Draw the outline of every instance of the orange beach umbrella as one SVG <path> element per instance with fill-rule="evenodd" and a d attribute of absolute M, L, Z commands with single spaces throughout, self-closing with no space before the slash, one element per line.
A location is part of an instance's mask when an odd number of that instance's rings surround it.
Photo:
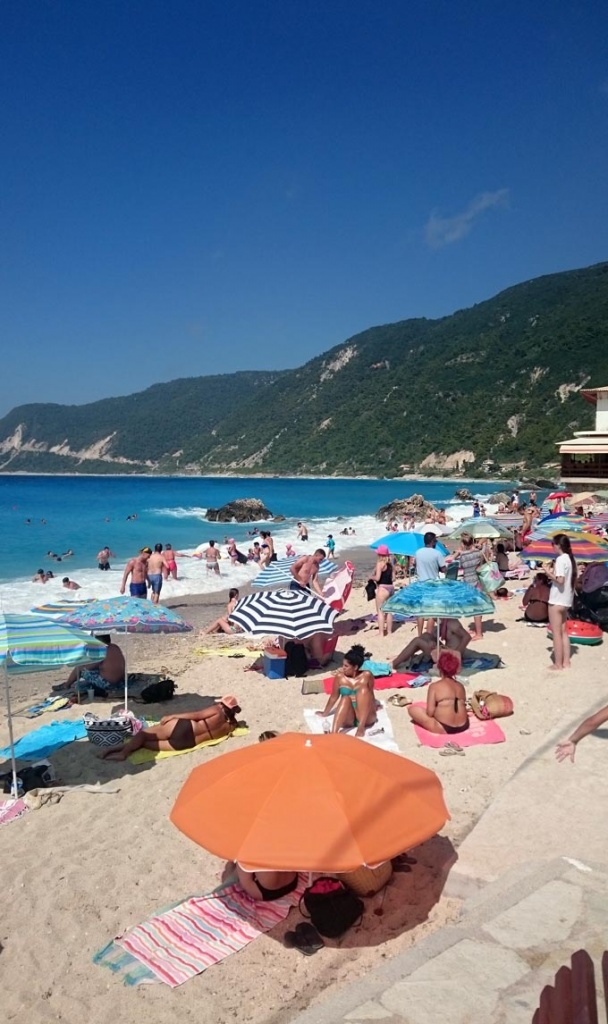
<path fill-rule="evenodd" d="M 318 735 L 288 733 L 263 743 L 227 753 L 194 769 L 182 787 L 169 818 L 187 836 L 217 856 L 235 860 L 250 870 L 293 870 L 317 872 L 346 872 L 364 865 L 375 866 L 435 835 L 449 818 L 439 778 L 432 771 L 398 755 L 386 752 L 361 740 L 340 734 Z"/>

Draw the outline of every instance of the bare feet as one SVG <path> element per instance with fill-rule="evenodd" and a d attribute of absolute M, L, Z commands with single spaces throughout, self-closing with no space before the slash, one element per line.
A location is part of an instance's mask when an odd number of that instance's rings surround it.
<path fill-rule="evenodd" d="M 551 664 L 548 668 L 547 670 L 552 671 L 562 671 L 564 667 L 565 666 L 559 666 L 555 664 Z"/>
<path fill-rule="evenodd" d="M 107 760 L 118 761 L 122 761 L 126 760 L 128 756 L 128 752 L 125 752 L 124 749 L 118 749 L 110 749 L 101 755 L 102 759 Z"/>
<path fill-rule="evenodd" d="M 470 642 L 473 642 L 478 641 L 482 639 L 482 635 L 481 634 L 471 633 L 470 636 Z"/>

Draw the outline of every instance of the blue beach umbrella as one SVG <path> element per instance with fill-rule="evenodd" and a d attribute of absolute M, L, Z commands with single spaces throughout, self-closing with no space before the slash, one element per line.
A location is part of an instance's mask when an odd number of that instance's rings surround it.
<path fill-rule="evenodd" d="M 437 622 L 437 656 L 439 655 L 440 619 L 492 614 L 494 610 L 494 604 L 486 594 L 469 584 L 461 581 L 444 579 L 440 580 L 419 581 L 396 592 L 383 603 L 382 612 L 425 618 L 435 618 Z"/>
<path fill-rule="evenodd" d="M 373 542 L 370 546 L 374 550 L 383 545 L 386 546 L 391 554 L 413 557 L 420 548 L 424 547 L 424 536 L 422 533 L 401 531 L 399 532 L 391 532 Z M 435 545 L 435 549 L 444 555 L 448 555 L 448 550 L 441 542 L 437 541 Z"/>
<path fill-rule="evenodd" d="M 465 616 L 493 614 L 495 605 L 487 595 L 473 586 L 462 581 L 444 579 L 417 582 L 396 592 L 383 603 L 382 611 L 386 613 L 396 613 L 410 616 L 434 618 L 460 618 Z"/>
<path fill-rule="evenodd" d="M 106 654 L 106 645 L 87 634 L 52 621 L 29 615 L 0 613 L 0 662 L 4 670 L 6 691 L 7 711 L 13 778 L 13 794 L 17 796 L 17 779 L 10 702 L 9 675 L 34 672 L 101 662 Z"/>
<path fill-rule="evenodd" d="M 58 620 L 65 625 L 72 626 L 93 632 L 105 633 L 113 631 L 128 633 L 150 633 L 154 634 L 183 633 L 192 631 L 193 627 L 177 613 L 166 606 L 154 604 L 148 600 L 130 597 L 117 597 L 103 600 L 97 600 L 68 612 Z M 125 709 L 128 701 L 128 674 L 125 655 Z"/>
<path fill-rule="evenodd" d="M 279 560 L 271 563 L 263 568 L 252 582 L 252 586 L 265 588 L 277 584 L 283 584 L 290 583 L 293 578 L 290 571 L 292 566 L 296 560 L 296 557 Z M 320 564 L 318 571 L 319 575 L 326 575 L 335 571 L 337 567 L 337 563 L 325 558 Z"/>

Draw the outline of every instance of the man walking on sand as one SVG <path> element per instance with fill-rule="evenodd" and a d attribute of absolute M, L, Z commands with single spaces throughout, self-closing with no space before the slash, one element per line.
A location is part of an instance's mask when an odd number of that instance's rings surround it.
<path fill-rule="evenodd" d="M 323 597 L 322 590 L 318 580 L 318 574 L 319 566 L 326 557 L 324 549 L 318 549 L 311 555 L 304 555 L 297 559 L 290 567 L 290 572 L 293 578 L 290 584 L 290 590 L 311 592 L 313 589 L 321 597 Z"/>
<path fill-rule="evenodd" d="M 123 574 L 120 592 L 124 596 L 128 579 L 131 575 L 131 580 L 129 586 L 131 596 L 143 599 L 147 599 L 148 569 L 148 562 L 152 552 L 150 547 L 144 547 L 138 555 L 128 561 Z"/>

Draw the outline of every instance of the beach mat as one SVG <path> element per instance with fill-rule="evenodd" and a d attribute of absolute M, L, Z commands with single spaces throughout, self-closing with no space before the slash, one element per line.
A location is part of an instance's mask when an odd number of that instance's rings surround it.
<path fill-rule="evenodd" d="M 137 765 L 160 760 L 180 755 L 194 752 L 208 746 L 214 746 L 230 738 L 230 736 L 221 737 L 205 740 L 193 747 L 182 750 L 162 751 L 155 751 L 143 748 L 135 751 L 129 755 L 128 759 L 130 763 Z M 234 736 L 242 736 L 247 735 L 249 731 L 247 727 L 238 727 L 229 735 Z"/>
<path fill-rule="evenodd" d="M 402 673 L 395 673 L 389 676 L 374 679 L 374 689 L 379 690 L 399 688 L 413 688 L 424 685 L 430 681 L 430 677 L 424 673 L 418 672 L 406 672 Z M 322 682 L 323 690 L 315 691 L 331 694 L 334 680 L 333 676 L 325 678 Z"/>
<path fill-rule="evenodd" d="M 284 920 L 293 906 L 297 906 L 306 885 L 305 877 L 300 877 L 297 889 L 281 899 L 270 902 L 255 901 L 234 884 L 208 896 L 193 897 L 133 928 L 97 953 L 93 959 L 95 963 L 109 967 L 114 973 L 122 972 L 126 984 L 137 984 L 143 981 L 156 980 L 175 988 L 243 947 Z M 139 968 L 127 956 L 138 962 Z"/>
<path fill-rule="evenodd" d="M 472 746 L 494 744 L 504 742 L 506 738 L 504 733 L 496 720 L 482 720 L 471 714 L 469 718 L 470 722 L 469 729 L 463 733 L 451 734 L 434 734 L 415 724 L 414 729 L 420 743 L 424 746 L 435 748 L 442 748 L 449 742 L 456 743 L 463 748 Z M 426 707 L 425 702 L 416 702 L 415 706 Z"/>
<path fill-rule="evenodd" d="M 504 663 L 499 655 L 482 653 L 467 653 L 464 658 L 458 675 L 467 677 L 478 672 L 504 667 Z M 436 667 L 430 658 L 417 663 L 418 670 L 426 672 Z"/>
<path fill-rule="evenodd" d="M 55 712 L 69 706 L 72 702 L 69 697 L 60 695 L 52 695 L 47 698 L 33 705 L 21 709 L 13 713 L 14 717 L 24 717 L 31 719 L 37 717 L 46 712 Z"/>
<path fill-rule="evenodd" d="M 377 722 L 366 730 L 365 736 L 361 738 L 375 746 L 388 751 L 398 753 L 399 749 L 395 741 L 391 722 L 383 705 L 380 705 L 377 710 Z M 309 732 L 321 735 L 330 729 L 332 724 L 332 716 L 321 718 L 314 709 L 304 709 L 304 718 Z M 344 735 L 355 736 L 356 728 L 347 731 L 343 729 Z"/>
<path fill-rule="evenodd" d="M 32 731 L 15 743 L 15 755 L 16 759 L 27 761 L 34 761 L 45 757 L 69 743 L 86 737 L 86 731 L 83 719 L 74 720 L 62 719 L 53 721 Z M 10 746 L 0 749 L 0 757 L 10 758 L 11 754 Z"/>

